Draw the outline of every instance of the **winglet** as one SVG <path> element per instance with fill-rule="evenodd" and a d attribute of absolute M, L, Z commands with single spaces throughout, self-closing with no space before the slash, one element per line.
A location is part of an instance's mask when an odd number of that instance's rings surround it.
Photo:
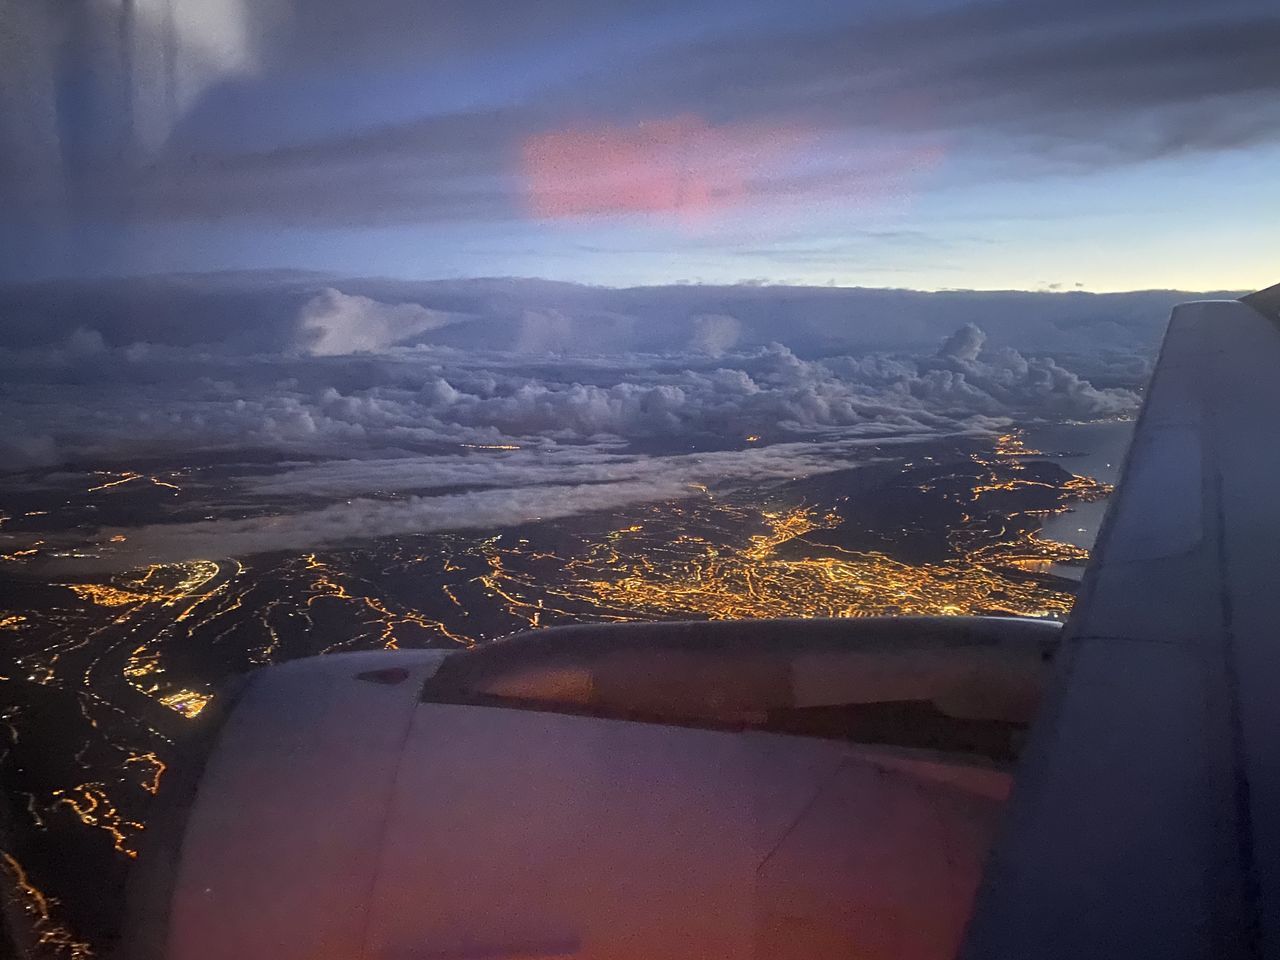
<path fill-rule="evenodd" d="M 1269 318 L 1280 321 L 1280 283 L 1241 298 L 1242 301 L 1250 305 Z"/>

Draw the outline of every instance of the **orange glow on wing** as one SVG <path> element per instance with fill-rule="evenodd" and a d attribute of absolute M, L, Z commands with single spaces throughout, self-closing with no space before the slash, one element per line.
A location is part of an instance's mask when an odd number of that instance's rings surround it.
<path fill-rule="evenodd" d="M 522 170 L 527 185 L 529 210 L 537 217 L 552 219 L 626 213 L 672 213 L 683 219 L 699 219 L 712 212 L 737 205 L 747 197 L 749 182 L 796 155 L 811 137 L 797 128 L 751 124 L 712 126 L 700 117 L 688 115 L 667 119 L 651 120 L 632 125 L 602 125 L 547 132 L 528 137 L 521 147 Z"/>

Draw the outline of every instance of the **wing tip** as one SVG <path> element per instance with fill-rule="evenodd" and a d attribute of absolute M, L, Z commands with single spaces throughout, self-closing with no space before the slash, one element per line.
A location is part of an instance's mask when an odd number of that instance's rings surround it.
<path fill-rule="evenodd" d="M 1280 321 L 1280 283 L 1240 298 L 1242 302 L 1248 304 L 1269 318 Z"/>

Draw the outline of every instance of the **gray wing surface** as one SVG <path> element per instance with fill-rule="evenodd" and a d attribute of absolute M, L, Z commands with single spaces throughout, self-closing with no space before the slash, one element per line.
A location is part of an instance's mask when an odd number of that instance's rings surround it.
<path fill-rule="evenodd" d="M 1242 298 L 1243 302 L 1247 303 L 1270 318 L 1280 319 L 1280 283 L 1266 289 Z"/>
<path fill-rule="evenodd" d="M 1124 470 L 1065 637 L 1050 697 L 1036 722 L 960 955 L 965 960 L 1044 958 L 1280 958 L 1280 321 L 1279 286 L 1242 301 L 1195 302 L 1176 307 Z"/>

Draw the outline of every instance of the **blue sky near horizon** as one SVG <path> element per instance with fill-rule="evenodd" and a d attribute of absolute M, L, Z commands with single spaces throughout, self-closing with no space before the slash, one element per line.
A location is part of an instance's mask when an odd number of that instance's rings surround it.
<path fill-rule="evenodd" d="M 408 278 L 520 275 L 612 285 L 750 281 L 948 289 L 1250 289 L 1280 280 L 1272 228 L 1280 214 L 1280 13 L 1263 0 L 1230 0 L 1209 10 L 1190 0 L 982 3 L 842 4 L 555 2 L 538 4 L 325 0 L 295 7 L 289 0 L 136 0 L 77 15 L 18 5 L 0 52 L 0 219 L 0 279 L 287 267 Z"/>

